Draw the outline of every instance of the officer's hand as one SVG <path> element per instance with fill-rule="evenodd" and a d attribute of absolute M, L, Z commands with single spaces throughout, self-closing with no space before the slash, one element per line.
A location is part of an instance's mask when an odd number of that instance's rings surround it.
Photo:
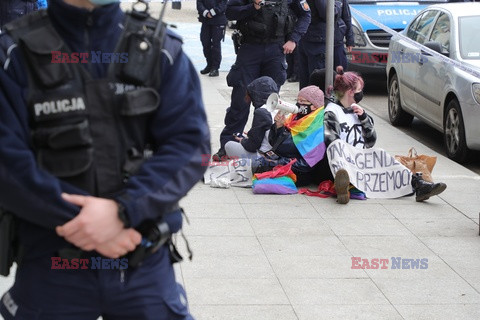
<path fill-rule="evenodd" d="M 95 248 L 95 250 L 106 257 L 115 259 L 121 257 L 129 252 L 134 251 L 137 245 L 140 244 L 142 238 L 141 234 L 132 228 L 128 229 L 124 229 L 116 236 L 112 239 L 106 242 L 101 244 Z"/>
<path fill-rule="evenodd" d="M 350 46 L 347 46 L 346 48 L 348 53 L 351 53 L 352 52 L 352 48 L 354 47 Z"/>
<path fill-rule="evenodd" d="M 88 196 L 79 195 L 61 194 L 64 200 L 78 206 L 82 207 L 80 213 L 73 219 L 62 226 L 58 226 L 56 229 L 57 234 L 76 246 L 84 250 L 89 251 L 94 249 L 99 245 L 111 239 L 117 235 L 122 231 L 124 226 L 118 215 L 118 206 L 116 202 L 112 200 Z"/>
<path fill-rule="evenodd" d="M 288 40 L 283 46 L 284 54 L 289 54 L 293 52 L 296 47 L 296 43 L 294 41 Z"/>

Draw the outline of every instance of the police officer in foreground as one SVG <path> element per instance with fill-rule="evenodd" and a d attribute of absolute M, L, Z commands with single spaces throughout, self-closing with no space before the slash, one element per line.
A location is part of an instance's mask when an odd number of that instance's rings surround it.
<path fill-rule="evenodd" d="M 160 23 L 148 16 L 145 3 L 136 3 L 133 12 L 126 16 L 114 0 L 50 0 L 48 10 L 34 13 L 5 25 L 0 41 L 0 209 L 11 212 L 18 222 L 19 253 L 17 257 L 18 266 L 14 285 L 0 300 L 0 314 L 6 319 L 27 319 L 96 320 L 100 315 L 105 319 L 190 319 L 185 294 L 175 280 L 169 244 L 157 247 L 160 242 L 149 234 L 144 234 L 145 225 L 165 227 L 155 232 L 173 234 L 181 228 L 182 217 L 178 202 L 203 175 L 202 155 L 210 152 L 209 134 L 197 73 L 181 48 L 181 39 Z M 108 263 L 100 269 L 70 270 L 74 259 L 111 258 L 128 257 L 140 248 L 154 246 L 151 255 L 126 269 L 110 268 Z M 65 269 L 54 269 L 53 257 L 60 257 Z M 88 52 L 88 59 L 78 59 Z"/>
<path fill-rule="evenodd" d="M 310 10 L 305 0 L 231 0 L 227 4 L 226 17 L 230 20 L 237 20 L 237 27 L 242 35 L 241 45 L 238 51 L 236 60 L 227 77 L 227 84 L 232 87 L 231 102 L 230 106 L 227 110 L 225 118 L 225 126 L 220 136 L 220 150 L 212 157 L 214 161 L 220 161 L 225 155 L 224 145 L 228 142 L 235 139 L 233 134 L 243 131 L 249 115 L 249 103 L 245 102 L 246 86 L 254 80 L 262 76 L 270 76 L 277 84 L 279 89 L 286 81 L 286 71 L 287 67 L 284 55 L 292 53 L 303 34 L 305 33 L 310 22 Z"/>

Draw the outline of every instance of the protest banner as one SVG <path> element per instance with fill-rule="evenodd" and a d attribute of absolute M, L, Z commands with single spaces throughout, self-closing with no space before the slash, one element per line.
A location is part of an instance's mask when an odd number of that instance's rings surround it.
<path fill-rule="evenodd" d="M 327 149 L 327 155 L 333 175 L 340 169 L 346 169 L 350 178 L 350 182 L 358 189 L 365 193 L 368 198 L 398 198 L 412 193 L 411 178 L 411 173 L 409 169 L 401 164 L 392 156 L 382 149 L 378 148 L 362 149 L 354 147 L 339 139 L 329 145 Z"/>

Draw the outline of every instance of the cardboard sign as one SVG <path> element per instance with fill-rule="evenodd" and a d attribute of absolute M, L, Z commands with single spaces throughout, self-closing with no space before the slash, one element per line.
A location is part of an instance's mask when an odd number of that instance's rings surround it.
<path fill-rule="evenodd" d="M 350 178 L 350 182 L 358 189 L 365 193 L 368 198 L 398 198 L 412 193 L 411 178 L 411 173 L 409 169 L 401 164 L 392 156 L 382 149 L 378 148 L 362 149 L 354 147 L 339 139 L 329 145 L 326 152 L 333 175 L 340 169 L 346 169 Z"/>
<path fill-rule="evenodd" d="M 219 162 L 211 162 L 207 170 L 204 175 L 204 180 L 205 184 L 210 184 L 213 180 L 226 179 L 229 181 L 229 185 L 233 186 L 242 187 L 252 187 L 252 178 L 251 159 L 246 159 L 240 158 L 234 160 Z"/>

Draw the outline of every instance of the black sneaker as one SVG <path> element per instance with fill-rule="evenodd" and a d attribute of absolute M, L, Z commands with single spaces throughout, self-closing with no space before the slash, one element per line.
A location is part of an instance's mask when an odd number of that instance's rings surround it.
<path fill-rule="evenodd" d="M 207 65 L 207 66 L 199 72 L 202 74 L 206 74 L 210 73 L 211 69 L 211 67 Z"/>
<path fill-rule="evenodd" d="M 226 158 L 226 153 L 224 149 L 222 148 L 220 148 L 212 157 L 212 161 L 218 162 L 225 161 L 227 157 Z"/>
<path fill-rule="evenodd" d="M 218 69 L 214 69 L 210 71 L 209 76 L 211 77 L 215 77 L 219 76 L 219 72 Z"/>

